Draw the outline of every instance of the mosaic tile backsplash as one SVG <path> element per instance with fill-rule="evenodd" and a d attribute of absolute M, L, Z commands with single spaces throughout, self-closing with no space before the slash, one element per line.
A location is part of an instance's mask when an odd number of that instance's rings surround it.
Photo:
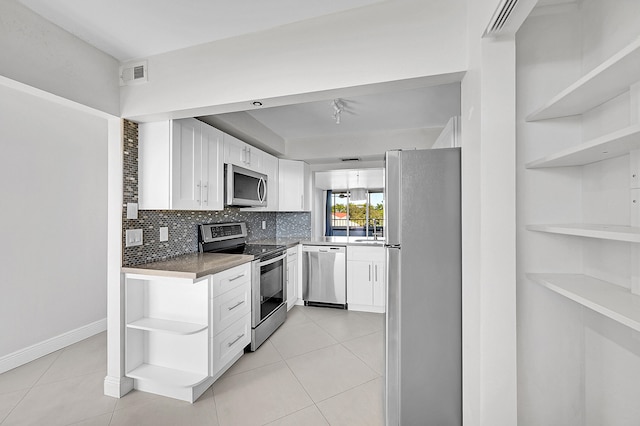
<path fill-rule="evenodd" d="M 138 129 L 136 123 L 124 120 L 123 192 L 123 235 L 122 239 L 124 245 L 124 234 L 127 229 L 143 229 L 143 246 L 123 247 L 122 266 L 131 266 L 165 259 L 197 251 L 197 226 L 204 223 L 243 221 L 247 224 L 248 241 L 254 240 L 289 237 L 309 238 L 311 234 L 311 218 L 309 212 L 251 212 L 241 211 L 237 208 L 226 208 L 222 211 L 174 211 L 140 210 L 137 219 L 126 219 L 126 203 L 138 203 Z M 169 227 L 169 241 L 159 242 L 159 227 Z M 266 229 L 262 230 L 262 221 L 266 222 Z"/>

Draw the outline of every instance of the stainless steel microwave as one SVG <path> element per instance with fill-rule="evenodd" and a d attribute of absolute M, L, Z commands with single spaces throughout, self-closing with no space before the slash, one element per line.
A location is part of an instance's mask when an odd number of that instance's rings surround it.
<path fill-rule="evenodd" d="M 267 176 L 263 174 L 231 164 L 225 164 L 225 205 L 234 206 L 267 206 Z"/>

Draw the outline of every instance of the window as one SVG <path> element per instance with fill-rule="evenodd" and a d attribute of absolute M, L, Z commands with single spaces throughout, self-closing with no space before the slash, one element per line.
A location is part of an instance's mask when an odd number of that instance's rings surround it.
<path fill-rule="evenodd" d="M 330 236 L 363 236 L 373 237 L 376 232 L 378 237 L 384 236 L 384 193 L 380 190 L 370 190 L 367 194 L 367 200 L 363 203 L 352 203 L 348 192 L 344 191 L 339 192 L 327 191 L 327 214 L 331 216 L 328 218 L 325 235 Z"/>

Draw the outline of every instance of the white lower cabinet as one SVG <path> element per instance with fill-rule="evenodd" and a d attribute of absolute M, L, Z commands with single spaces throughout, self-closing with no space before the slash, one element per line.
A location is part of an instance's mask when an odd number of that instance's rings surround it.
<path fill-rule="evenodd" d="M 211 276 L 211 312 L 210 373 L 214 380 L 221 376 L 243 353 L 245 348 L 251 341 L 251 263 L 247 263 Z"/>
<path fill-rule="evenodd" d="M 251 338 L 251 264 L 247 263 L 197 280 L 129 274 L 125 274 L 126 299 L 125 304 L 125 366 L 126 376 L 134 379 L 134 388 L 140 390 L 187 401 L 193 402 L 242 355 Z"/>
<path fill-rule="evenodd" d="M 299 298 L 298 289 L 298 262 L 299 258 L 298 253 L 298 244 L 297 246 L 287 249 L 287 269 L 286 274 L 287 296 L 287 310 L 290 310 L 295 305 Z"/>
<path fill-rule="evenodd" d="M 193 402 L 214 382 L 209 373 L 208 348 L 208 279 L 203 279 L 195 282 L 191 280 L 139 276 L 126 278 L 126 351 L 125 362 L 126 376 L 134 379 L 134 388 L 139 390 Z"/>
<path fill-rule="evenodd" d="M 348 246 L 347 251 L 347 303 L 350 310 L 374 312 L 385 312 L 386 286 L 385 257 L 385 249 L 380 247 Z"/>
<path fill-rule="evenodd" d="M 239 320 L 235 322 L 230 326 L 216 335 L 211 340 L 211 370 L 216 379 L 243 354 L 244 348 L 251 342 L 251 314 L 247 313 Z"/>

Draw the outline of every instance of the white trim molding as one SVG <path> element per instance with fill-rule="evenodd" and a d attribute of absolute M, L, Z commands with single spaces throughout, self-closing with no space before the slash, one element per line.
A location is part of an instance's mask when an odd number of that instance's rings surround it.
<path fill-rule="evenodd" d="M 107 319 L 104 318 L 97 321 L 48 339 L 7 355 L 0 358 L 0 373 L 2 373 L 25 364 L 41 357 L 49 354 L 97 334 L 106 330 L 107 326 Z"/>

